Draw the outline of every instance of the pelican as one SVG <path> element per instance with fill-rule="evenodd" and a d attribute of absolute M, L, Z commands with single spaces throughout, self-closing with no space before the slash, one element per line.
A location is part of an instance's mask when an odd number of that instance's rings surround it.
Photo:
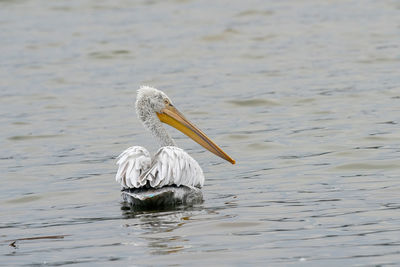
<path fill-rule="evenodd" d="M 152 158 L 147 149 L 140 146 L 132 146 L 121 153 L 117 159 L 118 170 L 116 176 L 116 181 L 121 184 L 123 200 L 134 206 L 159 205 L 195 202 L 202 197 L 200 189 L 204 183 L 204 174 L 198 163 L 187 153 L 183 149 L 179 148 L 161 123 L 167 124 L 180 131 L 211 152 L 235 165 L 235 161 L 230 157 L 205 134 L 176 109 L 169 97 L 161 91 L 148 86 L 141 86 L 137 93 L 137 97 L 135 105 L 137 114 L 144 127 L 151 132 L 154 138 L 158 140 L 160 148 Z"/>

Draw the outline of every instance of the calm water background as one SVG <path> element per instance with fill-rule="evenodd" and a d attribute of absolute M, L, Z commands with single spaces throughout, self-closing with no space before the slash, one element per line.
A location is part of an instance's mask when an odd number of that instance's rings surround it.
<path fill-rule="evenodd" d="M 0 265 L 59 265 L 68 264 L 91 265 L 224 264 L 313 265 L 400 265 L 400 3 L 394 0 L 318 1 L 98 1 L 0 1 L 0 174 Z M 188 151 L 203 167 L 206 177 L 204 204 L 161 211 L 135 212 L 121 209 L 119 186 L 114 180 L 116 156 L 130 145 L 142 145 L 154 152 L 157 147 L 138 121 L 133 109 L 136 90 L 140 84 L 148 84 L 164 90 L 181 110 L 236 160 L 236 166 L 224 162 L 171 128 L 179 145 Z M 62 239 L 18 240 L 15 248 L 9 245 L 13 239 L 65 235 Z"/>

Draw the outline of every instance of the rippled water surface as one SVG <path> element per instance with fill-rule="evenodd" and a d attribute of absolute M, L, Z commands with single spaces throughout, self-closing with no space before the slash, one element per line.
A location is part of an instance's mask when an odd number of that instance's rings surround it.
<path fill-rule="evenodd" d="M 106 265 L 234 265 L 350 265 L 399 265 L 400 259 L 400 3 L 394 0 L 316 1 L 56 1 L 19 1 L 0 1 L 0 174 L 0 265 L 61 265 L 65 264 Z M 154 152 L 157 146 L 138 121 L 133 109 L 136 89 L 142 84 L 148 84 L 164 90 L 181 110 L 236 160 L 236 166 L 224 162 L 175 130 L 170 129 L 178 144 L 190 153 L 204 169 L 206 180 L 203 190 L 204 204 L 159 211 L 132 211 L 123 209 L 118 185 L 114 180 L 116 155 L 131 145 L 142 145 Z"/>

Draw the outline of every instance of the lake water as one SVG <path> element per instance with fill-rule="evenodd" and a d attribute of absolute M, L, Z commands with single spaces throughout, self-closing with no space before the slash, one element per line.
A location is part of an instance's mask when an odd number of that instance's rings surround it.
<path fill-rule="evenodd" d="M 179 265 L 262 265 L 277 266 L 400 265 L 400 2 L 393 0 L 263 1 L 52 1 L 0 1 L 0 174 L 0 265 L 104 265 L 108 266 Z M 179 144 L 202 165 L 206 178 L 203 204 L 158 211 L 133 211 L 122 208 L 119 184 L 114 181 L 116 156 L 128 146 L 141 145 L 155 153 L 157 146 L 138 120 L 133 108 L 137 88 L 144 83 L 165 91 L 182 112 L 237 161 L 232 165 L 216 157 L 174 129 L 169 129 Z"/>

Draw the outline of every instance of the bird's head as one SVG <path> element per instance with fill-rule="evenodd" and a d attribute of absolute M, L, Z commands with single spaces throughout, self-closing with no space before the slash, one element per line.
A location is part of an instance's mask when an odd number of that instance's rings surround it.
<path fill-rule="evenodd" d="M 149 122 L 148 118 L 153 118 L 155 113 L 161 122 L 165 123 L 177 129 L 208 150 L 218 156 L 228 161 L 233 164 L 235 164 L 235 160 L 230 157 L 220 148 L 204 133 L 197 127 L 188 120 L 187 120 L 183 114 L 176 109 L 167 95 L 161 91 L 148 86 L 142 86 L 138 91 L 136 105 L 136 109 L 139 117 L 145 125 L 150 129 L 152 125 L 146 125 L 147 122 Z"/>
<path fill-rule="evenodd" d="M 147 86 L 142 86 L 137 92 L 137 97 L 136 106 L 137 110 L 143 110 L 145 107 L 148 112 L 159 113 L 164 109 L 166 105 L 171 104 L 171 101 L 166 94 L 159 90 L 158 89 Z"/>

